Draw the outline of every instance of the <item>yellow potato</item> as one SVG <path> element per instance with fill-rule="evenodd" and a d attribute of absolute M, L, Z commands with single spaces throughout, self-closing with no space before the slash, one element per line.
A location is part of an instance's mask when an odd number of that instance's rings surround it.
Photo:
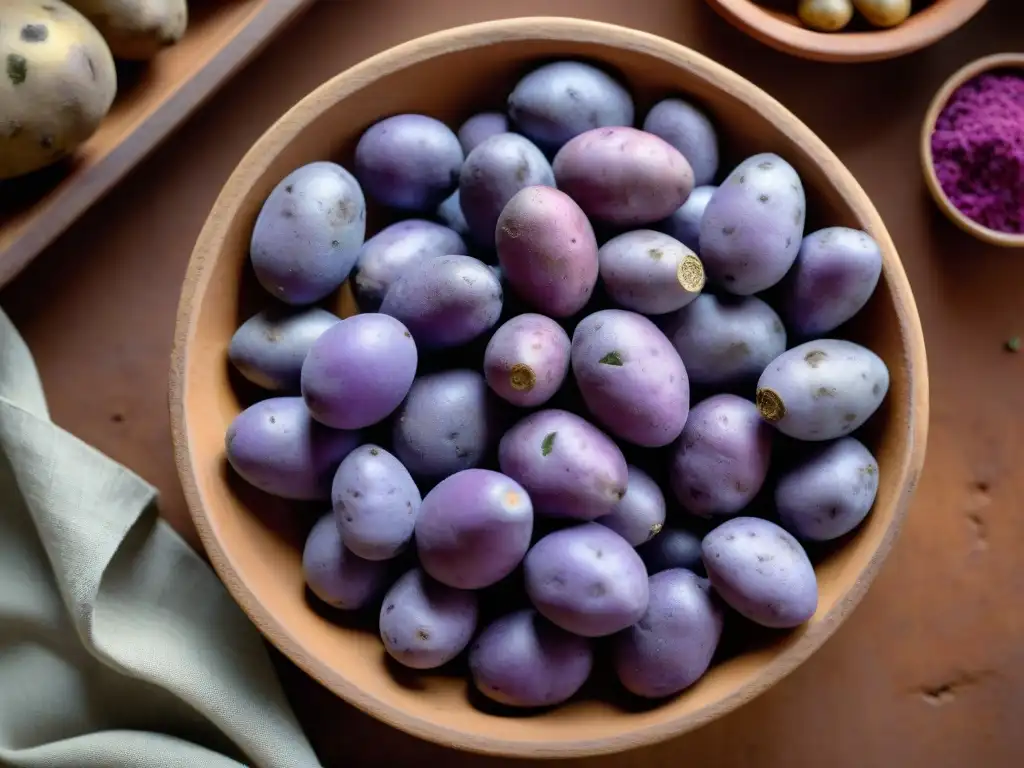
<path fill-rule="evenodd" d="M 828 32 L 838 31 L 844 28 L 851 20 L 854 10 L 851 0 L 800 0 L 798 8 L 798 16 L 805 25 L 819 31 Z"/>
<path fill-rule="evenodd" d="M 0 5 L 0 179 L 13 178 L 49 165 L 72 152 L 92 135 L 110 108 L 116 92 L 116 73 L 111 52 L 100 34 L 82 15 L 59 0 L 1 0 Z"/>
<path fill-rule="evenodd" d="M 873 25 L 879 27 L 890 27 L 898 25 L 907 19 L 911 12 L 911 0 L 853 0 L 854 7 Z"/>
<path fill-rule="evenodd" d="M 188 20 L 186 0 L 67 0 L 70 4 L 83 13 L 97 28 L 106 40 L 116 58 L 130 60 L 147 60 L 152 58 L 162 49 L 176 43 L 184 34 Z"/>

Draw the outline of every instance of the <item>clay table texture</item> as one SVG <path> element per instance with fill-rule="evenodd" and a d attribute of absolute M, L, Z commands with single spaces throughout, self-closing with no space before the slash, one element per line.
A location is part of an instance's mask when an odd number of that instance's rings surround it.
<path fill-rule="evenodd" d="M 175 474 L 166 405 L 169 357 L 180 284 L 194 240 L 219 189 L 248 146 L 290 105 L 329 76 L 386 47 L 444 27 L 512 15 L 580 16 L 636 27 L 690 45 L 744 75 L 786 104 L 833 148 L 873 198 L 898 247 L 914 288 L 928 343 L 932 412 L 928 457 L 907 525 L 869 594 L 838 633 L 798 671 L 745 708 L 697 732 L 642 752 L 571 762 L 572 768 L 616 768 L 637 762 L 651 768 L 680 764 L 801 768 L 927 765 L 931 768 L 1019 766 L 1024 749 L 1018 714 L 1024 710 L 1024 568 L 1024 517 L 1017 512 L 1024 493 L 1024 354 L 1006 351 L 1005 342 L 1024 331 L 1024 262 L 1017 254 L 975 242 L 943 218 L 927 196 L 917 157 L 917 135 L 928 101 L 939 84 L 960 65 L 983 54 L 1024 49 L 1024 33 L 1011 0 L 996 0 L 969 25 L 937 46 L 893 62 L 851 66 L 809 64 L 770 50 L 729 27 L 699 0 L 517 0 L 433 0 L 357 3 L 321 1 L 104 200 L 54 243 L 0 298 L 34 351 L 56 422 L 138 472 L 161 489 L 163 514 L 191 543 L 197 544 Z M 460 754 L 396 733 L 340 702 L 281 658 L 277 658 L 289 695 L 325 766 L 503 766 L 515 763 Z"/>

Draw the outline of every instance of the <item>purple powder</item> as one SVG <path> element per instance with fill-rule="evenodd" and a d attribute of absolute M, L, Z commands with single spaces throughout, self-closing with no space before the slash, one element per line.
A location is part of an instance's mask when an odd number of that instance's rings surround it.
<path fill-rule="evenodd" d="M 1002 71 L 983 74 L 968 81 L 957 89 L 939 115 L 931 140 L 934 168 L 943 191 L 952 204 L 970 219 L 992 230 L 1015 234 L 1024 233 L 1024 71 Z"/>

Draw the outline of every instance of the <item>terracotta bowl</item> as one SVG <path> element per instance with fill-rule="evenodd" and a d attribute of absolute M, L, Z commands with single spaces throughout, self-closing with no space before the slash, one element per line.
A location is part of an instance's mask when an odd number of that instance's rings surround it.
<path fill-rule="evenodd" d="M 929 46 L 950 34 L 967 22 L 987 4 L 988 0 L 937 0 L 912 14 L 903 24 L 887 29 L 874 29 L 866 26 L 856 31 L 842 31 L 834 33 L 819 32 L 805 26 L 794 13 L 798 0 L 776 0 L 770 3 L 765 0 L 707 0 L 722 16 L 749 35 L 774 48 L 805 59 L 834 62 L 864 62 L 895 58 Z M 920 0 L 915 0 L 915 8 L 921 5 Z"/>
<path fill-rule="evenodd" d="M 920 151 L 923 173 L 928 190 L 943 214 L 959 228 L 983 242 L 1001 247 L 1024 248 L 1024 234 L 1011 234 L 990 229 L 974 221 L 959 211 L 945 195 L 935 171 L 933 159 L 931 141 L 934 127 L 941 112 L 953 94 L 960 86 L 977 76 L 995 70 L 1010 68 L 1024 70 L 1024 53 L 1004 53 L 984 57 L 967 64 L 952 75 L 940 88 L 931 102 L 922 125 L 920 140 Z"/>
<path fill-rule="evenodd" d="M 269 129 L 238 165 L 214 205 L 191 258 L 180 304 L 171 382 L 171 406 L 177 465 L 195 523 L 212 562 L 229 590 L 264 634 L 301 668 L 353 705 L 409 733 L 453 747 L 485 753 L 530 757 L 566 757 L 612 752 L 664 740 L 711 721 L 760 694 L 798 666 L 830 636 L 863 595 L 895 540 L 923 463 L 928 415 L 927 369 L 921 327 L 907 277 L 880 216 L 851 174 L 817 137 L 779 103 L 747 81 L 698 53 L 653 35 L 600 23 L 559 18 L 530 18 L 477 24 L 423 37 L 382 53 L 336 76 L 302 100 Z M 865 525 L 841 545 L 821 554 L 817 567 L 821 602 L 814 618 L 794 633 L 766 633 L 728 652 L 706 677 L 684 694 L 657 707 L 639 708 L 616 698 L 615 685 L 597 681 L 571 704 L 532 716 L 502 717 L 471 704 L 464 674 L 401 675 L 391 669 L 375 631 L 329 620 L 305 600 L 299 550 L 319 508 L 298 511 L 248 489 L 228 471 L 224 453 L 224 432 L 246 401 L 230 377 L 225 354 L 233 331 L 263 300 L 246 261 L 250 234 L 262 201 L 281 178 L 300 164 L 329 157 L 347 164 L 360 133 L 383 115 L 423 111 L 454 125 L 482 107 L 499 107 L 518 75 L 549 57 L 581 57 L 598 61 L 620 72 L 632 88 L 641 111 L 666 94 L 682 92 L 704 104 L 720 125 L 727 161 L 760 151 L 778 151 L 800 171 L 808 193 L 810 221 L 864 228 L 878 240 L 884 253 L 884 280 L 851 334 L 883 356 L 891 371 L 891 393 L 864 436 L 879 460 L 881 483 L 875 508 Z"/>

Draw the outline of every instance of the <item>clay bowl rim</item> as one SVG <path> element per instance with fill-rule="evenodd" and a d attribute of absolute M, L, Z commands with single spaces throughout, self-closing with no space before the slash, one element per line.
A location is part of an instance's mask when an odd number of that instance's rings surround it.
<path fill-rule="evenodd" d="M 928 108 L 922 124 L 920 139 L 920 156 L 925 182 L 931 196 L 945 216 L 960 229 L 985 243 L 1006 248 L 1024 248 L 1024 233 L 1016 234 L 993 230 L 972 220 L 955 207 L 943 191 L 934 167 L 931 140 L 934 127 L 941 112 L 957 88 L 977 76 L 993 70 L 1008 68 L 1018 68 L 1024 71 L 1024 53 L 997 53 L 971 61 L 952 74 L 937 91 Z"/>
<path fill-rule="evenodd" d="M 777 50 L 802 58 L 819 61 L 841 63 L 854 63 L 887 60 L 908 54 L 934 44 L 964 25 L 987 5 L 990 0 L 938 0 L 931 6 L 913 14 L 908 20 L 895 27 L 855 32 L 821 32 L 792 24 L 752 0 L 706 0 L 717 12 L 745 33 Z"/>
<path fill-rule="evenodd" d="M 824 143 L 780 103 L 744 78 L 699 53 L 655 35 L 605 23 L 559 17 L 530 17 L 478 23 L 435 33 L 392 47 L 333 77 L 298 102 L 262 135 L 239 163 L 221 191 L 198 238 L 185 276 L 177 317 L 170 380 L 170 409 L 176 464 L 192 519 L 216 572 L 251 620 L 289 659 L 344 700 L 391 726 L 426 740 L 478 754 L 543 758 L 579 757 L 613 753 L 666 740 L 710 722 L 761 694 L 804 662 L 833 632 L 862 598 L 892 546 L 906 516 L 908 503 L 924 462 L 929 404 L 927 363 L 922 329 L 909 282 L 884 223 L 861 186 Z M 616 47 L 657 58 L 714 83 L 758 111 L 807 151 L 815 165 L 827 167 L 834 187 L 857 217 L 876 235 L 884 252 L 884 276 L 891 295 L 902 347 L 898 363 L 908 380 L 907 397 L 893 407 L 907 414 L 907 447 L 894 463 L 892 482 L 899 491 L 889 524 L 865 566 L 830 612 L 764 665 L 754 681 L 699 710 L 644 728 L 596 739 L 515 741 L 497 735 L 477 736 L 443 726 L 379 701 L 374 695 L 348 682 L 308 651 L 305 643 L 265 608 L 237 573 L 230 549 L 220 541 L 216 523 L 199 488 L 190 452 L 190 417 L 186 411 L 190 351 L 205 293 L 222 243 L 246 193 L 269 166 L 282 147 L 289 145 L 306 125 L 345 98 L 375 80 L 442 54 L 506 43 L 541 39 Z M 500 733 L 500 720 L 496 720 L 495 734 Z"/>

